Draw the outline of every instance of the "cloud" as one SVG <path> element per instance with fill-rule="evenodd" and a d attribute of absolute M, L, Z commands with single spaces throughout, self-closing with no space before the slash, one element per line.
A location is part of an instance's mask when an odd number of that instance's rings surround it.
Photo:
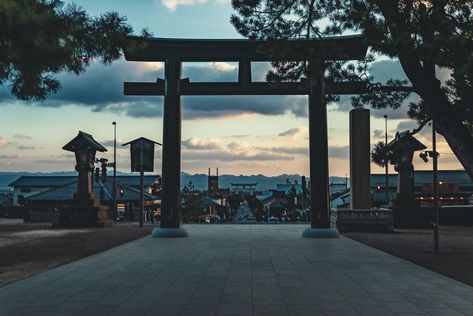
<path fill-rule="evenodd" d="M 155 2 L 159 3 L 166 7 L 169 11 L 176 11 L 177 7 L 180 6 L 187 6 L 191 5 L 207 3 L 209 1 L 207 0 L 155 0 Z M 224 0 L 215 0 L 212 2 L 220 4 L 225 4 L 229 2 L 225 0 Z"/>
<path fill-rule="evenodd" d="M 36 146 L 21 145 L 17 145 L 16 148 L 20 150 L 31 150 L 36 149 Z"/>
<path fill-rule="evenodd" d="M 0 137 L 0 148 L 3 148 L 7 146 L 7 142 L 4 138 Z"/>
<path fill-rule="evenodd" d="M 183 145 L 186 149 L 193 150 L 213 150 L 220 149 L 222 148 L 221 141 L 218 139 L 203 139 L 195 137 L 182 141 L 182 147 Z"/>
<path fill-rule="evenodd" d="M 276 153 L 280 153 L 292 155 L 299 155 L 308 156 L 309 152 L 309 151 L 308 147 L 277 147 L 267 148 L 261 147 L 258 149 L 265 150 L 269 150 Z"/>
<path fill-rule="evenodd" d="M 349 154 L 349 146 L 347 145 L 343 146 L 339 146 L 335 145 L 336 146 L 329 146 L 329 156 L 330 158 L 347 159 Z"/>
<path fill-rule="evenodd" d="M 17 134 L 13 135 L 13 138 L 20 139 L 28 139 L 28 140 L 32 139 L 32 137 L 28 135 L 24 134 Z"/>
<path fill-rule="evenodd" d="M 381 60 L 383 61 L 374 62 L 371 66 L 369 70 L 370 75 L 374 76 L 374 81 L 384 83 L 391 79 L 404 80 L 408 80 L 402 67 L 398 60 Z"/>
<path fill-rule="evenodd" d="M 8 142 L 7 145 L 10 145 L 14 147 L 19 150 L 32 150 L 37 148 L 36 146 L 30 145 L 24 145 L 20 144 L 17 142 Z"/>
<path fill-rule="evenodd" d="M 219 71 L 230 72 L 235 72 L 238 70 L 237 66 L 231 63 L 225 62 L 211 62 L 209 65 L 210 67 Z"/>
<path fill-rule="evenodd" d="M 62 73 L 57 76 L 62 85 L 62 91 L 43 102 L 25 102 L 26 105 L 44 107 L 59 107 L 71 105 L 88 107 L 95 112 L 110 112 L 137 118 L 161 117 L 163 112 L 163 97 L 157 96 L 123 96 L 123 81 L 140 82 L 155 82 L 157 77 L 163 78 L 163 69 L 161 63 L 136 63 L 119 60 L 109 66 L 104 66 L 98 63 L 92 64 L 85 73 L 78 76 L 67 73 Z M 247 114 L 274 115 L 292 114 L 298 117 L 307 117 L 307 97 L 303 96 L 188 96 L 183 98 L 183 118 L 188 120 L 197 119 L 229 117 Z M 183 68 L 183 77 L 189 77 L 192 82 L 237 82 L 237 68 L 231 63 L 225 63 L 217 62 L 204 64 L 185 64 Z M 7 87 L 3 86 L 0 90 L 0 103 L 17 102 L 8 92 Z"/>
<path fill-rule="evenodd" d="M 237 152 L 248 151 L 250 147 L 249 146 L 247 142 L 243 141 L 238 141 L 238 140 L 228 144 L 227 147 L 233 152 Z"/>
<path fill-rule="evenodd" d="M 374 131 L 373 129 L 373 134 L 374 138 L 381 138 L 385 136 L 385 131 L 381 130 L 379 130 L 375 129 Z"/>
<path fill-rule="evenodd" d="M 411 131 L 418 127 L 419 125 L 415 120 L 409 119 L 410 120 L 405 120 L 398 123 L 397 127 L 397 131 L 401 132 L 406 130 L 410 130 Z M 427 124 L 418 134 L 419 135 L 421 135 L 425 137 L 430 135 L 431 131 Z"/>
<path fill-rule="evenodd" d="M 244 141 L 237 140 L 229 143 L 223 146 L 223 142 L 219 139 L 206 139 L 192 138 L 183 142 L 183 160 L 190 161 L 209 161 L 207 160 L 226 162 L 230 161 L 234 162 L 239 161 L 289 161 L 294 160 L 294 154 L 300 154 L 300 149 L 293 148 L 282 150 L 281 148 L 271 147 L 254 147 Z"/>
<path fill-rule="evenodd" d="M 287 155 L 277 154 L 269 152 L 250 153 L 250 152 L 237 153 L 228 151 L 221 150 L 219 151 L 202 151 L 198 152 L 188 151 L 184 151 L 182 156 L 184 160 L 201 160 L 224 161 L 289 161 L 294 160 L 294 157 Z"/>
<path fill-rule="evenodd" d="M 12 155 L 10 155 L 2 154 L 1 156 L 0 154 L 0 159 L 17 159 L 21 158 L 21 155 L 16 154 Z"/>
<path fill-rule="evenodd" d="M 297 128 L 292 128 L 283 132 L 279 133 L 278 136 L 293 139 L 298 139 L 303 137 L 306 138 L 308 137 L 308 129 L 305 127 L 295 127 Z"/>
<path fill-rule="evenodd" d="M 113 148 L 114 144 L 114 140 L 113 139 L 111 140 L 107 140 L 99 141 L 100 144 L 105 147 L 109 148 Z M 124 147 L 121 145 L 125 143 L 126 142 L 120 139 L 117 139 L 116 143 L 117 147 L 117 149 L 129 149 L 129 147 Z"/>
<path fill-rule="evenodd" d="M 236 135 L 232 135 L 229 137 L 236 138 L 246 138 L 252 136 L 249 134 L 238 134 Z"/>
<path fill-rule="evenodd" d="M 397 60 L 382 60 L 372 64 L 369 72 L 374 78 L 374 82 L 386 83 L 389 79 L 408 80 L 400 64 Z M 386 109 L 370 109 L 371 117 L 380 118 L 387 114 L 389 119 L 409 119 L 407 114 L 409 103 L 418 101 L 419 97 L 413 93 L 398 109 L 384 108 Z M 343 112 L 347 112 L 352 109 L 350 96 L 341 96 L 340 101 L 329 105 L 330 109 L 333 110 Z M 410 85 L 409 81 L 406 85 Z"/>

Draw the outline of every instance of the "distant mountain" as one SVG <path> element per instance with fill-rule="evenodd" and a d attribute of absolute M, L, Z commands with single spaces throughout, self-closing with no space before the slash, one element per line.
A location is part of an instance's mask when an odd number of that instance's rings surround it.
<path fill-rule="evenodd" d="M 296 174 L 284 174 L 277 176 L 265 176 L 261 174 L 256 175 L 238 175 L 223 175 L 219 176 L 219 188 L 231 188 L 231 183 L 257 183 L 256 190 L 266 190 L 275 189 L 277 184 L 283 184 L 288 180 L 292 183 L 297 180 L 301 184 L 301 176 Z M 34 173 L 22 172 L 0 172 L 0 191 L 5 191 L 9 189 L 8 185 L 19 177 L 24 175 L 45 176 L 67 176 L 76 175 L 76 172 L 58 172 L 44 173 L 38 172 Z M 183 186 L 190 182 L 193 184 L 196 189 L 203 190 L 207 189 L 207 174 L 195 174 L 193 175 L 183 172 L 181 174 L 181 185 Z M 345 178 L 341 177 L 330 177 L 330 182 L 337 183 L 344 183 Z M 135 173 L 130 173 L 116 172 L 120 175 L 138 175 Z"/>

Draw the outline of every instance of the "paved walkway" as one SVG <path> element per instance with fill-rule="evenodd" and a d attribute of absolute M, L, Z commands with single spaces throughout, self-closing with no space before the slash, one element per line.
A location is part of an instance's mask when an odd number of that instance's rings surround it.
<path fill-rule="evenodd" d="M 265 315 L 382 315 L 473 315 L 473 288 L 346 238 L 336 239 L 301 239 L 303 226 L 295 225 L 185 225 L 191 237 L 179 239 L 155 239 L 147 237 L 49 271 L 0 289 L 0 315 L 64 315 L 71 314 L 94 315 Z"/>

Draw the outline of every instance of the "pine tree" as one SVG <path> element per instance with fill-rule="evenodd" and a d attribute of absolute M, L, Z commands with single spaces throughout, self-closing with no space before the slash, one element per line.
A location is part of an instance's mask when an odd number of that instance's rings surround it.
<path fill-rule="evenodd" d="M 285 0 L 281 1 L 267 0 L 232 0 L 236 12 L 230 20 L 241 34 L 250 38 L 276 38 L 280 39 L 293 38 L 321 38 L 350 31 L 364 34 L 371 51 L 364 62 L 331 62 L 326 64 L 327 73 L 331 80 L 364 80 L 370 82 L 367 92 L 351 100 L 354 106 L 371 106 L 375 108 L 399 108 L 410 94 L 400 87 L 409 82 L 401 80 L 391 80 L 381 83 L 375 82 L 369 73 L 369 65 L 376 60 L 373 56 L 385 56 L 399 61 L 412 87 L 413 92 L 419 96 L 419 101 L 410 102 L 408 113 L 410 118 L 417 120 L 419 126 L 411 132 L 416 133 L 435 118 L 436 131 L 444 137 L 455 155 L 468 173 L 473 179 L 473 0 L 310 0 Z M 287 63 L 274 63 L 276 71 L 268 73 L 267 80 L 299 80 L 302 76 L 311 77 L 304 63 Z M 399 91 L 392 93 L 379 89 L 380 84 L 391 86 Z M 442 81 L 438 73 L 439 69 L 447 70 L 450 78 Z M 337 99 L 329 95 L 329 99 Z"/>

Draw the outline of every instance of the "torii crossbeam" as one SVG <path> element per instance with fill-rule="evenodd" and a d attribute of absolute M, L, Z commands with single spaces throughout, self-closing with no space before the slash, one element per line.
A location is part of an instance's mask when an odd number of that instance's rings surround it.
<path fill-rule="evenodd" d="M 263 82 L 251 82 L 251 62 L 260 61 L 293 61 L 356 60 L 363 59 L 368 49 L 361 35 L 311 40 L 287 40 L 283 41 L 170 39 L 152 38 L 138 41 L 144 41 L 144 48 L 124 52 L 127 61 L 160 61 L 165 63 L 165 78 L 152 83 L 136 82 L 124 82 L 124 95 L 164 95 L 163 126 L 163 137 L 161 231 L 179 229 L 180 191 L 181 135 L 182 113 L 181 96 L 186 95 L 309 95 L 309 151 L 311 191 L 311 229 L 309 233 L 303 232 L 306 237 L 318 236 L 323 237 L 338 236 L 336 229 L 330 229 L 328 148 L 325 94 L 358 94 L 366 87 L 361 82 L 337 82 L 324 84 L 323 69 L 313 67 L 315 75 L 311 79 L 298 82 L 277 83 Z M 238 82 L 192 82 L 188 79 L 181 79 L 182 62 L 209 62 L 212 61 L 225 61 L 238 62 Z"/>

